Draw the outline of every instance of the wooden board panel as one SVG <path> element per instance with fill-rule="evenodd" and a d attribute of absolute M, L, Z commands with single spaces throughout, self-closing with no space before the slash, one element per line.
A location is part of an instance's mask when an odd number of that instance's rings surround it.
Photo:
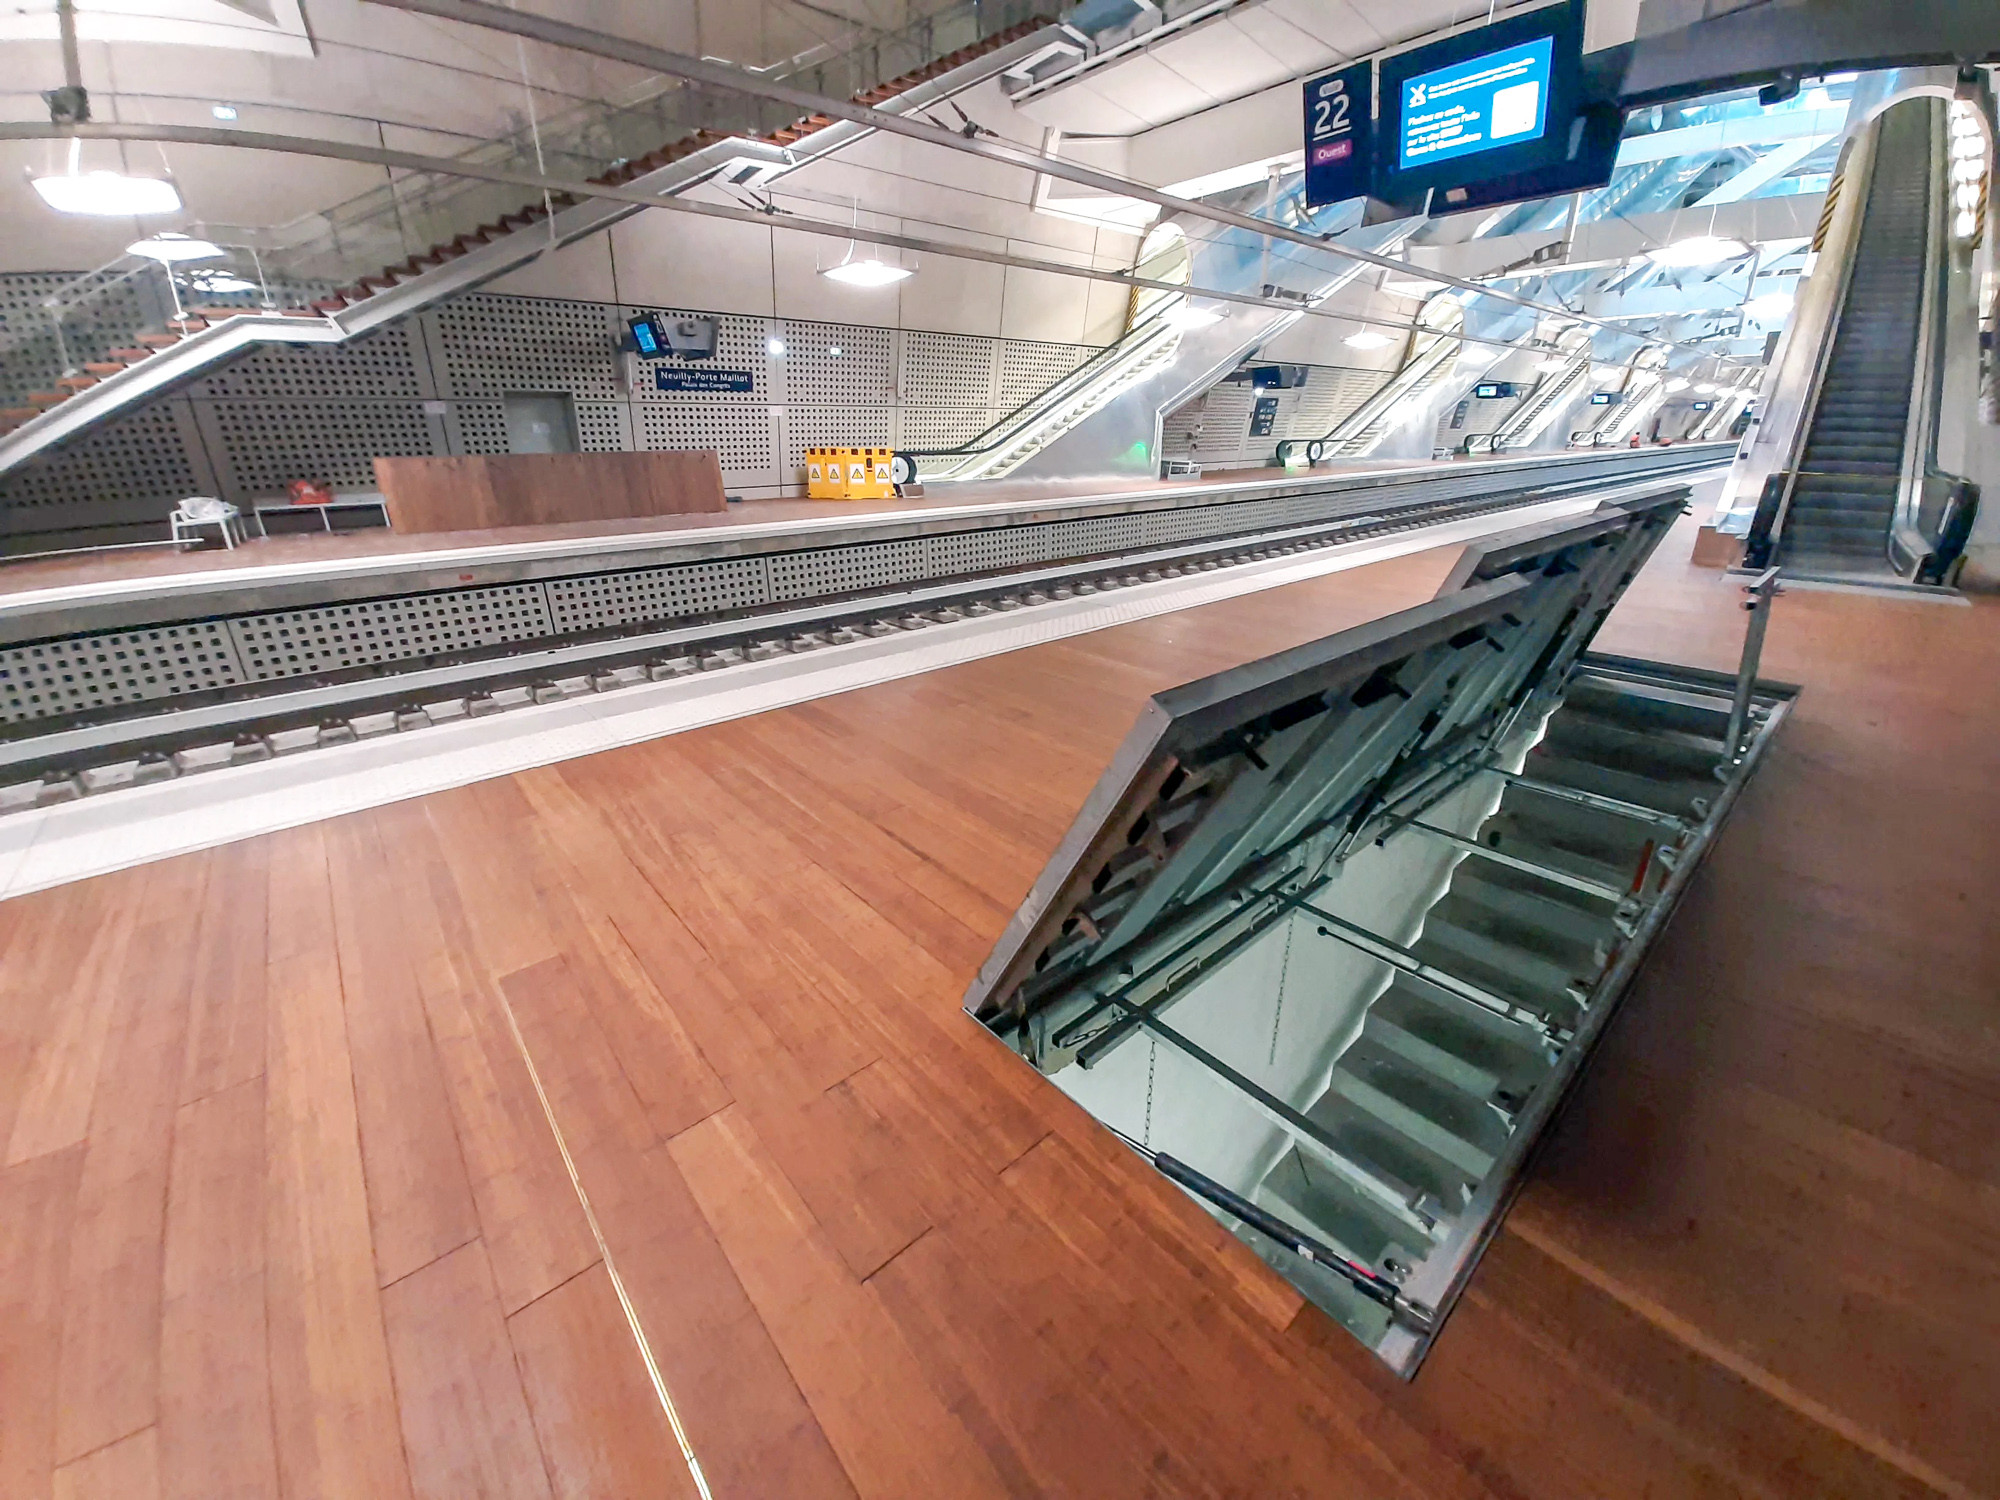
<path fill-rule="evenodd" d="M 323 829 L 312 827 L 277 836 L 272 863 L 271 912 L 275 932 L 281 922 L 294 955 L 275 959 L 270 974 L 271 1021 L 267 1114 L 268 1172 L 266 1230 L 273 1413 L 280 1478 L 286 1493 L 364 1494 L 389 1500 L 410 1495 L 382 1319 L 334 934 Z"/>
<path fill-rule="evenodd" d="M 546 1500 L 551 1493 L 484 1247 L 475 1240 L 439 1258 L 384 1290 L 384 1314 L 414 1495 L 420 1500 L 448 1500 L 473 1495 L 500 1500 Z"/>
<path fill-rule="evenodd" d="M 412 943 L 393 889 L 380 875 L 387 861 L 374 821 L 364 815 L 335 820 L 326 827 L 335 930 L 378 1278 L 385 1287 L 473 1239 L 479 1229 L 450 1107 L 415 975 L 407 958 Z"/>
<path fill-rule="evenodd" d="M 552 1490 L 558 1500 L 588 1500 L 611 1495 L 655 1496 L 678 1500 L 698 1493 L 641 1363 L 632 1355 L 631 1337 L 608 1274 L 600 1263 L 514 1314 L 508 1324 Z"/>
<path fill-rule="evenodd" d="M 1399 1384 L 1211 1220 L 956 1010 L 964 983 L 1149 691 L 1427 597 L 1451 559 L 1430 554 L 1020 652 L 211 853 L 205 894 L 175 898 L 155 866 L 0 907 L 0 1369 L 0 1492 L 43 1499 L 133 1459 L 141 1493 L 146 1432 L 168 1495 L 377 1494 L 423 1492 L 688 1493 L 685 1467 L 549 1124 L 561 1123 L 642 1333 L 718 1496 L 983 1493 L 1385 1496 L 2000 1494 L 2000 1451 L 1991 1442 L 2000 1117 L 1992 974 L 2000 971 L 2000 705 L 1976 690 L 2000 669 L 2000 610 L 1798 592 L 1773 615 L 1767 669 L 1807 682 L 1797 713 L 1661 944 L 1419 1380 Z M 1685 535 L 1642 575 L 1605 636 L 1610 647 L 1727 667 L 1741 637 L 1733 585 L 1687 564 Z M 87 1453 L 57 1451 L 63 1349 L 102 1349 L 121 1327 L 140 1350 L 132 1372 L 94 1361 L 70 1423 L 108 1435 Z M 135 1078 L 179 1025 L 186 1056 Z M 198 976 L 179 1006 L 151 1004 L 173 973 Z M 444 1182 L 439 1236 L 418 1188 Z M 455 1148 L 472 1206 L 449 1190 Z"/>
<path fill-rule="evenodd" d="M 394 531 L 405 534 L 722 512 L 726 507 L 718 459 L 713 450 L 694 451 L 531 454 L 437 457 L 377 457 L 373 463 Z"/>
<path fill-rule="evenodd" d="M 273 1436 L 265 1295 L 266 1105 L 264 1080 L 256 1077 L 182 1106 L 174 1118 L 172 1173 L 168 1192 L 161 1343 L 159 1437 L 161 1493 L 170 1500 L 257 1500 L 279 1492 Z"/>
<path fill-rule="evenodd" d="M 82 1146 L 44 1154 L 0 1172 L 0 1494 L 27 1500 L 41 1500 L 50 1493 L 56 1442 L 56 1371 L 59 1367 L 68 1241 L 82 1164 Z"/>
<path fill-rule="evenodd" d="M 60 1463 L 87 1454 L 157 1420 L 166 1202 L 174 1116 L 180 1091 L 193 955 L 187 943 L 172 941 L 203 901 L 209 858 L 204 853 L 155 865 L 119 968 L 102 981 L 113 999 L 113 1017 L 92 1110 L 69 1250 L 56 1455 Z"/>

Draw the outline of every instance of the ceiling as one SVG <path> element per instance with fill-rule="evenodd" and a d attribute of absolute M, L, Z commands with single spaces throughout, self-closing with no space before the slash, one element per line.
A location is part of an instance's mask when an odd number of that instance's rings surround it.
<path fill-rule="evenodd" d="M 1130 49 L 1093 59 L 1077 71 L 1016 98 L 1016 107 L 1039 123 L 1074 134 L 1132 134 L 1330 68 L 1468 24 L 1484 24 L 1489 15 L 1525 8 L 1522 4 L 1491 6 L 1479 0 L 1249 0 L 1178 31 L 1125 44 Z"/>

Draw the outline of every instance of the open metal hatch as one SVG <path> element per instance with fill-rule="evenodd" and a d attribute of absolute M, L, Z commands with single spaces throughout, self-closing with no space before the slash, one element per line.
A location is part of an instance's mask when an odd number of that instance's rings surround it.
<path fill-rule="evenodd" d="M 1726 675 L 1585 654 L 1600 624 L 1683 508 L 1685 486 L 1650 486 L 1585 516 L 1495 535 L 1468 548 L 1433 601 L 1161 694 L 1150 702 L 968 992 L 966 1009 L 1215 1213 L 1307 1295 L 1406 1375 L 1413 1373 L 1517 1186 L 1528 1154 L 1796 691 Z"/>

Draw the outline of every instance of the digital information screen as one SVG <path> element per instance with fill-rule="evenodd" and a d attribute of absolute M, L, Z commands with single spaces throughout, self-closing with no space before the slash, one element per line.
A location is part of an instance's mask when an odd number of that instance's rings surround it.
<path fill-rule="evenodd" d="M 1402 84 L 1398 125 L 1398 167 L 1403 170 L 1540 139 L 1546 128 L 1554 39 L 1548 36 L 1456 63 L 1408 79 Z"/>
<path fill-rule="evenodd" d="M 628 327 L 639 355 L 644 358 L 658 357 L 665 352 L 658 330 L 651 317 L 642 315 L 628 320 Z"/>

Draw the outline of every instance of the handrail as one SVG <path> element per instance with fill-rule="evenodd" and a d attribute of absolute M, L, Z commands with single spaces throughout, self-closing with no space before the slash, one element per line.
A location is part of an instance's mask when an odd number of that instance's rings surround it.
<path fill-rule="evenodd" d="M 1331 456 L 1334 445 L 1344 445 L 1361 439 L 1385 411 L 1420 387 L 1462 346 L 1463 313 L 1455 329 L 1417 328 L 1412 333 L 1413 346 L 1419 333 L 1431 334 L 1430 342 L 1415 350 L 1378 390 L 1345 417 L 1321 439 Z"/>
<path fill-rule="evenodd" d="M 1924 266 L 1910 397 L 1906 413 L 1904 445 L 1899 468 L 1897 503 L 1886 546 L 1887 558 L 1897 571 L 1913 577 L 1924 568 L 1930 548 L 1920 526 L 1927 477 L 1935 471 L 1936 427 L 1945 345 L 1941 327 L 1945 311 L 1944 280 L 1948 273 L 1947 238 L 1950 184 L 1946 109 L 1937 101 L 1926 100 L 1930 120 L 1929 193 Z"/>

